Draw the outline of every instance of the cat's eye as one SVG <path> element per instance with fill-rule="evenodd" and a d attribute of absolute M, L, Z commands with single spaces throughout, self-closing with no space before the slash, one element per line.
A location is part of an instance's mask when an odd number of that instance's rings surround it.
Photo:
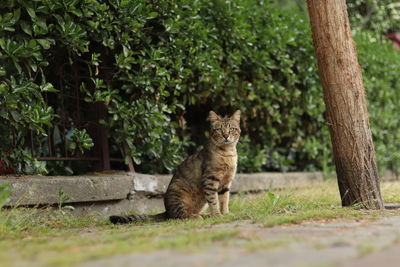
<path fill-rule="evenodd" d="M 233 132 L 237 129 L 235 128 L 230 128 L 230 131 Z"/>

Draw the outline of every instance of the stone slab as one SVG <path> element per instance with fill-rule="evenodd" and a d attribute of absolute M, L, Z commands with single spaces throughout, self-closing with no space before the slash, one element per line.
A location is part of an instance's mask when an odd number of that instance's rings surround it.
<path fill-rule="evenodd" d="M 269 173 L 265 172 L 263 173 L 241 174 L 237 174 L 232 184 L 231 191 L 233 193 L 253 191 L 262 191 L 272 189 L 277 189 L 299 187 L 312 184 L 311 183 L 323 181 L 323 174 L 320 172 L 299 172 L 277 173 Z"/>
<path fill-rule="evenodd" d="M 74 209 L 70 211 L 72 215 L 77 216 L 86 216 L 90 215 L 102 219 L 104 219 L 111 215 L 132 214 L 140 214 L 157 213 L 165 211 L 163 200 L 162 198 L 148 198 L 144 196 L 139 196 L 131 201 L 127 199 L 106 201 L 86 202 L 74 203 L 70 204 Z"/>
<path fill-rule="evenodd" d="M 93 209 L 105 214 L 109 213 L 101 207 L 107 207 L 99 202 L 116 201 L 113 205 L 120 205 L 122 210 L 148 211 L 152 209 L 147 207 L 146 203 L 150 203 L 150 199 L 156 198 L 160 199 L 166 191 L 172 175 L 154 175 L 135 173 L 103 173 L 97 175 L 75 176 L 56 176 L 52 177 L 44 176 L 39 176 L 15 178 L 10 177 L 0 178 L 0 184 L 4 183 L 8 183 L 12 192 L 10 196 L 10 206 L 20 206 L 50 204 L 57 204 L 60 200 L 60 190 L 62 189 L 68 198 L 62 203 L 74 203 L 80 207 L 86 206 L 97 207 Z M 321 172 L 309 172 L 307 173 L 297 172 L 291 173 L 269 173 L 237 174 L 231 188 L 231 192 L 235 193 L 242 192 L 257 192 L 272 189 L 304 186 L 324 180 Z M 159 208 L 161 202 L 156 200 L 157 204 L 152 208 Z M 131 200 L 128 202 L 123 202 L 120 200 Z"/>
<path fill-rule="evenodd" d="M 59 203 L 60 199 L 60 190 L 62 189 L 68 198 L 62 203 L 90 202 L 122 199 L 126 199 L 128 195 L 133 189 L 132 175 L 102 175 L 98 176 L 55 176 L 51 177 L 43 176 L 37 176 L 26 178 L 0 178 L 0 184 L 8 183 L 11 190 L 10 203 L 12 206 L 54 204 Z"/>
<path fill-rule="evenodd" d="M 145 193 L 149 195 L 161 195 L 165 193 L 172 177 L 172 175 L 160 175 L 158 174 L 154 175 L 135 173 L 134 176 L 133 185 L 133 189 L 136 193 L 137 192 Z"/>
<path fill-rule="evenodd" d="M 322 172 L 292 172 L 284 173 L 262 172 L 264 173 L 237 174 L 232 184 L 231 192 L 236 193 L 242 192 L 261 191 L 272 189 L 278 189 L 304 186 L 314 182 L 320 182 L 323 180 L 323 176 Z M 173 175 L 152 175 L 136 173 L 134 181 L 134 191 L 146 193 L 150 195 L 155 195 L 164 194 Z"/>

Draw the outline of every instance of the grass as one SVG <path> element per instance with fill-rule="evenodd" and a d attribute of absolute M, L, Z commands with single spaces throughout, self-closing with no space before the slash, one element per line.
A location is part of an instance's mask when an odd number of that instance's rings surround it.
<path fill-rule="evenodd" d="M 170 249 L 188 251 L 195 251 L 216 244 L 223 246 L 239 246 L 252 251 L 260 249 L 267 249 L 280 246 L 285 246 L 289 241 L 275 241 L 261 240 L 253 237 L 243 238 L 243 234 L 238 228 L 226 226 L 225 224 L 246 222 L 259 224 L 263 227 L 297 223 L 307 220 L 322 220 L 341 219 L 346 220 L 361 219 L 373 219 L 397 212 L 379 211 L 365 211 L 352 208 L 341 208 L 338 190 L 335 182 L 328 181 L 321 184 L 298 189 L 284 190 L 262 193 L 255 195 L 237 195 L 232 198 L 230 207 L 231 213 L 222 217 L 199 220 L 172 220 L 160 223 L 153 223 L 149 222 L 132 225 L 111 225 L 105 220 L 98 220 L 93 217 L 75 218 L 63 212 L 40 211 L 33 209 L 16 209 L 0 211 L 0 262 L 6 266 L 36 263 L 42 266 L 65 266 L 89 260 L 138 252 L 144 252 L 162 249 Z M 384 183 L 381 188 L 385 201 L 400 202 L 400 183 L 394 183 L 388 184 Z"/>
<path fill-rule="evenodd" d="M 370 254 L 374 252 L 378 249 L 375 245 L 371 244 L 364 244 L 360 246 L 359 245 L 358 250 L 359 256 L 364 256 Z"/>

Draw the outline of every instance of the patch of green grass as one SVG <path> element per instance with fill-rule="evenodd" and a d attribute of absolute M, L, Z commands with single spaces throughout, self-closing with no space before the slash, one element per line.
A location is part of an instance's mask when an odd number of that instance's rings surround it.
<path fill-rule="evenodd" d="M 399 195 L 400 189 L 400 182 L 383 182 L 385 183 L 381 183 L 381 186 L 382 196 L 384 200 L 384 202 L 391 203 L 396 203 L 400 202 L 400 193 Z"/>
<path fill-rule="evenodd" d="M 74 217 L 68 214 L 62 214 L 56 211 L 55 212 L 49 208 L 45 209 L 19 208 L 14 208 L 12 209 L 0 211 L 0 240 L 6 238 L 11 239 L 25 238 L 23 237 L 34 235 L 58 235 L 56 229 L 82 228 L 87 227 L 100 226 L 108 224 L 108 222 L 95 219 L 93 216 L 82 217 L 80 218 Z"/>
<path fill-rule="evenodd" d="M 235 237 L 237 230 L 228 230 L 210 229 L 206 231 L 202 230 L 188 229 L 176 229 L 176 227 L 171 225 L 166 225 L 162 227 L 121 226 L 113 226 L 110 225 L 96 228 L 89 232 L 78 229 L 59 229 L 58 233 L 54 235 L 54 229 L 44 236 L 37 235 L 27 236 L 21 239 L 10 239 L 0 243 L 0 261 L 6 265 L 15 263 L 15 254 L 17 254 L 19 259 L 24 259 L 28 261 L 34 261 L 40 259 L 45 266 L 60 266 L 72 264 L 87 260 L 91 260 L 109 256 L 118 255 L 136 252 L 142 252 L 160 249 L 175 249 L 187 251 L 192 251 L 217 242 L 223 242 Z M 72 258 L 70 253 L 74 253 Z"/>
<path fill-rule="evenodd" d="M 264 227 L 269 227 L 283 224 L 298 223 L 307 220 L 319 220 L 342 219 L 349 220 L 357 218 L 372 219 L 387 214 L 383 211 L 366 211 L 349 208 L 341 208 L 337 185 L 333 180 L 309 187 L 285 190 L 278 190 L 252 195 L 244 194 L 233 196 L 230 205 L 231 213 L 220 217 L 197 220 L 171 220 L 159 223 L 146 222 L 129 225 L 113 225 L 104 220 L 98 220 L 93 217 L 75 218 L 66 213 L 29 209 L 13 209 L 0 211 L 0 260 L 5 266 L 35 262 L 45 266 L 57 266 L 70 265 L 89 260 L 118 255 L 162 249 L 195 250 L 210 246 L 216 243 L 225 246 L 240 246 L 250 250 L 267 249 L 286 245 L 286 241 L 278 240 L 273 241 L 248 238 L 242 238 L 242 234 L 238 229 L 228 225 L 236 222 L 257 223 Z M 392 185 L 388 187 L 384 185 L 382 189 L 385 199 L 395 200 L 399 199 L 400 185 Z"/>
<path fill-rule="evenodd" d="M 340 205 L 340 199 L 336 184 L 330 180 L 321 185 L 317 185 L 310 187 L 298 189 L 284 190 L 266 193 L 252 199 L 244 200 L 240 198 L 233 201 L 231 205 L 236 217 L 242 219 L 247 218 L 265 225 L 266 226 L 272 226 L 290 223 L 297 223 L 305 220 L 314 219 L 354 218 L 359 217 L 364 215 L 363 211 L 358 211 L 351 208 L 342 208 Z"/>
<path fill-rule="evenodd" d="M 364 244 L 358 247 L 358 252 L 360 257 L 363 256 L 370 254 L 374 252 L 378 249 L 375 245 L 371 244 Z"/>
<path fill-rule="evenodd" d="M 261 250 L 276 248 L 285 246 L 289 244 L 291 242 L 288 240 L 256 240 L 258 241 L 253 241 L 249 242 L 245 245 L 246 249 L 247 249 L 251 252 L 253 252 Z"/>

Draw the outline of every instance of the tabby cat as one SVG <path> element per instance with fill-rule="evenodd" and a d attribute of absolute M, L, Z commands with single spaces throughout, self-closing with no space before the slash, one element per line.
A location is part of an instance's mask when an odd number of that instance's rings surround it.
<path fill-rule="evenodd" d="M 201 211 L 207 202 L 210 209 L 210 214 L 205 216 L 218 216 L 229 212 L 228 207 L 231 183 L 235 175 L 237 166 L 237 153 L 236 148 L 240 135 L 240 110 L 238 110 L 230 117 L 221 117 L 211 110 L 208 117 L 211 125 L 210 137 L 208 144 L 200 151 L 190 156 L 178 166 L 171 180 L 164 198 L 166 212 L 155 215 L 140 215 L 118 216 L 111 216 L 110 221 L 115 224 L 120 223 L 129 223 L 149 219 L 159 221 L 169 219 L 202 218 Z"/>

